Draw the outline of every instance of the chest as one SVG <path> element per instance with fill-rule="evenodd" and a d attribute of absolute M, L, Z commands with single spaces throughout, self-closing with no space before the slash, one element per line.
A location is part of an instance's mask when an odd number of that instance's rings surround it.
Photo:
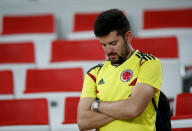
<path fill-rule="evenodd" d="M 131 93 L 133 88 L 136 83 L 138 75 L 139 70 L 139 66 L 135 65 L 131 65 L 127 66 L 124 66 L 116 68 L 109 68 L 111 67 L 101 69 L 97 77 L 97 82 L 96 80 L 97 88 L 97 97 L 101 99 L 101 100 L 110 101 L 115 101 L 120 100 L 127 99 Z"/>

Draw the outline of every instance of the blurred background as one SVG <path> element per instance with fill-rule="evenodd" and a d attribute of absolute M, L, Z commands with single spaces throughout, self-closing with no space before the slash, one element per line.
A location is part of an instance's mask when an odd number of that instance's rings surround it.
<path fill-rule="evenodd" d="M 37 131 L 78 131 L 76 121 L 77 111 L 77 107 L 85 73 L 92 67 L 105 61 L 106 57 L 101 46 L 93 33 L 93 26 L 95 19 L 99 13 L 107 9 L 116 8 L 123 10 L 129 19 L 134 37 L 131 43 L 134 48 L 146 53 L 150 53 L 157 57 L 161 60 L 163 67 L 163 84 L 161 89 L 167 96 L 170 103 L 172 114 L 172 127 L 173 131 L 192 131 L 192 52 L 192 0 L 117 0 L 53 0 L 0 0 L 0 97 L 0 131 Z"/>

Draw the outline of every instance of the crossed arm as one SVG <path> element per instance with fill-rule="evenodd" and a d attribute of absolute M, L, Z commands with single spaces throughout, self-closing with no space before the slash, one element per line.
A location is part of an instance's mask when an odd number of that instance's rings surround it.
<path fill-rule="evenodd" d="M 91 109 L 92 103 L 96 100 L 92 98 L 85 98 L 81 99 L 79 104 L 78 111 L 78 119 L 77 117 L 79 129 L 81 130 L 81 131 L 90 129 L 99 128 L 115 120 L 116 119 L 131 119 L 137 117 L 144 112 L 144 111 L 154 95 L 156 90 L 155 88 L 146 84 L 136 84 L 132 92 L 131 97 L 128 99 L 123 100 L 114 102 L 100 102 L 98 110 L 100 112 L 96 112 Z"/>
<path fill-rule="evenodd" d="M 81 98 L 79 104 L 78 109 L 77 120 L 80 131 L 88 130 L 90 129 L 99 128 L 111 122 L 115 119 L 105 114 L 93 111 L 92 109 L 91 111 L 91 107 L 92 103 L 96 100 L 93 98 Z"/>

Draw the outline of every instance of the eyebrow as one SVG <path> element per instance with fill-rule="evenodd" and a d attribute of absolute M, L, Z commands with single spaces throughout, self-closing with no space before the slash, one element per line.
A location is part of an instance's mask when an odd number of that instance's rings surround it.
<path fill-rule="evenodd" d="M 108 43 L 104 43 L 100 42 L 102 45 L 107 44 L 111 44 L 115 42 L 118 42 L 118 40 L 113 40 L 115 41 L 112 41 Z"/>

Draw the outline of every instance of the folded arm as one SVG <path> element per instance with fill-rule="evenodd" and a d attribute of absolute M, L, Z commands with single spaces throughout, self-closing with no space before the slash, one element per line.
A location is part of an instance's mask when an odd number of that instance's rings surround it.
<path fill-rule="evenodd" d="M 128 98 L 128 99 L 115 102 L 100 102 L 98 110 L 100 112 L 115 118 L 118 119 L 126 119 L 138 117 L 139 115 L 143 113 L 149 103 L 154 95 L 156 91 L 157 90 L 153 87 L 146 84 L 136 84 L 132 92 L 131 97 Z"/>
<path fill-rule="evenodd" d="M 78 111 L 77 118 L 78 126 L 81 131 L 86 130 L 92 129 L 99 128 L 113 121 L 114 120 L 115 120 L 114 118 L 102 113 L 99 113 L 91 110 L 91 107 L 92 103 L 96 100 L 93 98 L 81 98 L 78 107 Z"/>

